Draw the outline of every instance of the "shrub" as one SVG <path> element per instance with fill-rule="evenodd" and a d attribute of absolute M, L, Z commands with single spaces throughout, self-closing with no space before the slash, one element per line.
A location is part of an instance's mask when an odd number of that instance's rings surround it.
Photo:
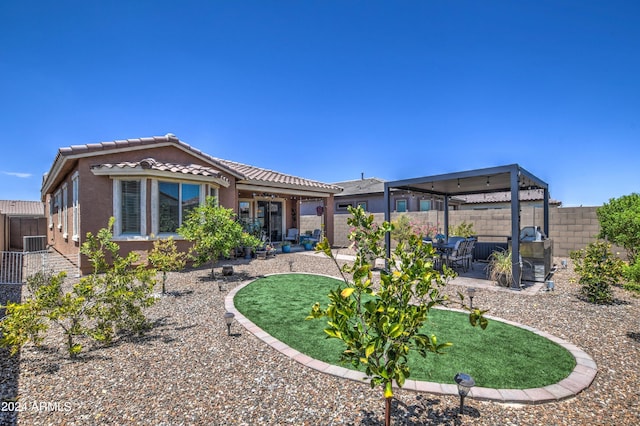
<path fill-rule="evenodd" d="M 600 207 L 596 211 L 601 228 L 599 238 L 605 238 L 612 243 L 625 248 L 627 252 L 628 259 L 630 264 L 635 264 L 640 246 L 640 193 L 633 193 L 616 199 L 612 199 L 607 203 Z"/>
<path fill-rule="evenodd" d="M 72 358 L 82 351 L 82 345 L 77 341 L 77 337 L 84 336 L 100 342 L 110 343 L 117 332 L 142 333 L 149 326 L 142 309 L 153 304 L 155 300 L 151 295 L 154 283 L 150 271 L 143 266 L 133 267 L 139 259 L 139 255 L 133 251 L 123 258 L 118 254 L 119 246 L 112 239 L 111 229 L 115 220 L 111 218 L 108 229 L 101 229 L 95 237 L 89 232 L 86 241 L 81 248 L 81 253 L 87 256 L 92 264 L 94 272 L 83 278 L 69 290 L 64 289 L 65 272 L 56 275 L 39 273 L 28 280 L 27 287 L 32 294 L 22 303 L 8 303 L 6 307 L 6 316 L 0 323 L 0 345 L 10 347 L 12 355 L 17 353 L 23 345 L 30 341 L 36 345 L 41 343 L 51 324 L 55 324 L 61 328 L 66 338 L 67 351 Z M 111 258 L 110 264 L 106 259 Z"/>
<path fill-rule="evenodd" d="M 636 261 L 634 265 L 625 264 L 623 272 L 623 275 L 625 279 L 625 284 L 622 286 L 627 290 L 632 291 L 636 293 L 640 293 L 640 262 Z"/>
<path fill-rule="evenodd" d="M 570 256 L 575 265 L 575 271 L 579 276 L 579 282 L 582 286 L 582 294 L 586 296 L 587 300 L 592 303 L 603 304 L 611 303 L 613 299 L 613 295 L 611 287 L 613 285 L 619 284 L 622 277 L 624 262 L 615 256 L 611 251 L 611 244 L 601 240 L 589 244 L 583 249 L 571 252 Z"/>
<path fill-rule="evenodd" d="M 467 238 L 472 236 L 476 233 L 473 228 L 473 223 L 467 223 L 464 221 L 456 226 L 449 226 L 449 236 L 459 236 Z"/>
<path fill-rule="evenodd" d="M 153 248 L 148 255 L 148 261 L 154 268 L 162 273 L 162 294 L 166 294 L 166 286 L 167 272 L 176 271 L 183 269 L 185 265 L 185 261 L 187 254 L 183 252 L 179 252 L 175 243 L 172 237 L 165 239 L 161 239 L 154 241 Z"/>

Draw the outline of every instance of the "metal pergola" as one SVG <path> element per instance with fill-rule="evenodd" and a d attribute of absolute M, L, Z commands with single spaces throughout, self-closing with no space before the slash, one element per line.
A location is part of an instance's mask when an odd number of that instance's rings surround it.
<path fill-rule="evenodd" d="M 501 166 L 401 180 L 385 182 L 384 187 L 385 213 L 385 221 L 391 221 L 390 191 L 395 190 L 401 190 L 436 195 L 442 197 L 444 201 L 444 227 L 445 233 L 448 238 L 449 218 L 449 198 L 462 195 L 511 191 L 511 230 L 512 252 L 513 290 L 520 290 L 521 273 L 520 254 L 520 203 L 519 196 L 520 190 L 527 190 L 540 189 L 544 190 L 543 200 L 544 234 L 549 238 L 549 195 L 548 184 L 517 164 Z M 390 255 L 390 235 L 386 234 L 387 257 Z"/>

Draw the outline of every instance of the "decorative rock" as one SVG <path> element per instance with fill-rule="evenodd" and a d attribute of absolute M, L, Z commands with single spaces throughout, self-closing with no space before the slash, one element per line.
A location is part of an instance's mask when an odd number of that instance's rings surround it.
<path fill-rule="evenodd" d="M 229 276 L 233 275 L 233 266 L 228 264 L 222 266 L 222 272 L 223 276 Z"/>

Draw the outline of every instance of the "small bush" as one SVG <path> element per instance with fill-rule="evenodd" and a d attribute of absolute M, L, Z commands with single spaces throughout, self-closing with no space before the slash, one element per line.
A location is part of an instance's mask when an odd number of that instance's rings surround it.
<path fill-rule="evenodd" d="M 626 282 L 623 286 L 624 289 L 640 294 L 640 262 L 636 260 L 636 263 L 632 265 L 625 264 L 623 274 Z"/>
<path fill-rule="evenodd" d="M 612 302 L 613 296 L 611 286 L 620 283 L 623 273 L 624 262 L 615 256 L 611 251 L 611 244 L 601 240 L 588 244 L 584 249 L 571 252 L 570 257 L 574 261 L 576 273 L 579 275 L 579 282 L 582 286 L 581 290 L 589 302 L 599 304 L 607 304 Z"/>
<path fill-rule="evenodd" d="M 449 236 L 459 236 L 467 238 L 472 237 L 475 233 L 473 227 L 473 223 L 468 223 L 465 221 L 456 226 L 449 226 Z"/>

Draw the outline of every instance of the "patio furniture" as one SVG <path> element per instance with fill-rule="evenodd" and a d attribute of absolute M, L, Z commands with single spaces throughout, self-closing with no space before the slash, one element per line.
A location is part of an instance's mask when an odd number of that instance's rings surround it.
<path fill-rule="evenodd" d="M 321 230 L 319 229 L 315 229 L 311 237 L 305 237 L 305 239 L 310 241 L 314 244 L 320 241 L 321 234 Z"/>
<path fill-rule="evenodd" d="M 467 244 L 465 249 L 464 258 L 465 256 L 466 269 L 472 269 L 473 271 L 473 261 L 474 251 L 476 240 L 475 238 L 471 238 L 467 240 Z"/>
<path fill-rule="evenodd" d="M 447 256 L 446 259 L 449 267 L 453 268 L 460 267 L 466 272 L 466 258 L 465 256 L 468 243 L 467 239 L 459 239 L 454 242 L 453 248 Z"/>
<path fill-rule="evenodd" d="M 284 236 L 284 241 L 289 241 L 297 244 L 298 243 L 299 231 L 297 228 L 291 228 L 287 230 L 287 233 L 285 237 Z"/>

